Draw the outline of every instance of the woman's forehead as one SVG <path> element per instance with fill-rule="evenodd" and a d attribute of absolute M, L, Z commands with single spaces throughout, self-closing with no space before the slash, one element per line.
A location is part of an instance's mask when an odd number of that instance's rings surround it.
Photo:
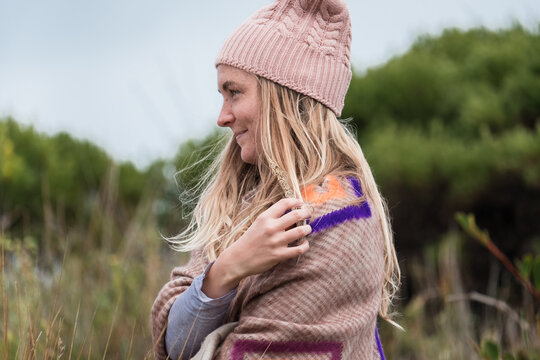
<path fill-rule="evenodd" d="M 241 83 L 250 82 L 256 81 L 256 76 L 251 73 L 245 71 L 238 68 L 227 65 L 222 64 L 217 67 L 217 71 L 218 85 L 221 88 L 223 84 L 233 82 L 237 82 Z"/>

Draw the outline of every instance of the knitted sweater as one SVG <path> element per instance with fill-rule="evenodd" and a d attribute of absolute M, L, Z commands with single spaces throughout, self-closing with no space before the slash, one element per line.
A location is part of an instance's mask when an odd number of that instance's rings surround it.
<path fill-rule="evenodd" d="M 363 195 L 357 179 L 338 179 L 329 175 L 321 186 L 307 186 L 304 191 L 304 199 L 313 206 L 311 225 L 313 231 L 308 237 L 310 250 L 300 257 L 282 262 L 267 272 L 245 278 L 227 312 L 227 321 L 239 321 L 238 327 L 228 336 L 215 358 L 219 360 L 278 359 L 379 359 L 375 336 L 376 318 L 381 299 L 384 261 L 384 242 L 378 215 L 371 212 L 369 201 L 355 205 L 349 205 Z M 169 311 L 177 296 L 190 286 L 193 278 L 202 273 L 208 262 L 200 251 L 194 251 L 188 265 L 174 269 L 170 281 L 159 292 L 152 309 L 152 326 L 156 357 L 164 360 L 167 356 L 164 343 L 164 333 Z"/>

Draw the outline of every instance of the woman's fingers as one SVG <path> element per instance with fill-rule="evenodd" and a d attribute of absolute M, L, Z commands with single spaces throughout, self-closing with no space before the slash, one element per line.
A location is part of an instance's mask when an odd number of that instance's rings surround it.
<path fill-rule="evenodd" d="M 287 259 L 297 257 L 304 254 L 305 253 L 309 250 L 309 243 L 307 239 L 304 239 L 301 243 L 295 246 L 289 247 L 285 249 L 284 250 L 284 259 Z"/>
<path fill-rule="evenodd" d="M 272 218 L 276 219 L 281 217 L 286 211 L 296 207 L 300 207 L 303 203 L 300 199 L 292 198 L 285 198 L 280 200 L 274 204 L 265 211 L 266 215 L 268 215 Z"/>
<path fill-rule="evenodd" d="M 302 226 L 297 226 L 284 232 L 281 239 L 284 243 L 288 245 L 289 244 L 310 234 L 312 230 L 311 226 L 309 225 L 304 225 Z"/>
<path fill-rule="evenodd" d="M 296 224 L 305 220 L 309 219 L 311 213 L 306 209 L 295 209 L 285 214 L 278 219 L 278 227 L 284 230 L 289 228 Z"/>

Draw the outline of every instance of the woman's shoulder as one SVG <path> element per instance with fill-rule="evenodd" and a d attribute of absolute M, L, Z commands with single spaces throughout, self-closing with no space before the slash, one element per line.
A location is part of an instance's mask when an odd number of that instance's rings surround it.
<path fill-rule="evenodd" d="M 368 219 L 372 217 L 372 210 L 368 199 L 365 195 L 360 181 L 357 177 L 349 176 L 327 175 L 320 184 L 309 184 L 302 188 L 302 195 L 304 200 L 312 209 L 312 217 L 310 223 L 312 227 L 312 233 L 316 233 L 352 220 Z"/>

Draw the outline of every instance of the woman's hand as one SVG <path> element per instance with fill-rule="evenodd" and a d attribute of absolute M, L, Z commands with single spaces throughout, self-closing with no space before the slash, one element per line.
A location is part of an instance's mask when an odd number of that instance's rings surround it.
<path fill-rule="evenodd" d="M 265 272 L 280 262 L 303 254 L 310 248 L 307 239 L 295 246 L 288 245 L 308 235 L 311 231 L 310 225 L 292 227 L 297 223 L 310 217 L 309 211 L 305 209 L 292 209 L 300 207 L 304 204 L 298 199 L 287 198 L 279 201 L 258 216 L 254 222 L 242 236 L 221 254 L 209 270 L 204 279 L 202 289 L 205 294 L 212 298 L 219 298 L 236 287 L 242 279 L 248 276 Z"/>

